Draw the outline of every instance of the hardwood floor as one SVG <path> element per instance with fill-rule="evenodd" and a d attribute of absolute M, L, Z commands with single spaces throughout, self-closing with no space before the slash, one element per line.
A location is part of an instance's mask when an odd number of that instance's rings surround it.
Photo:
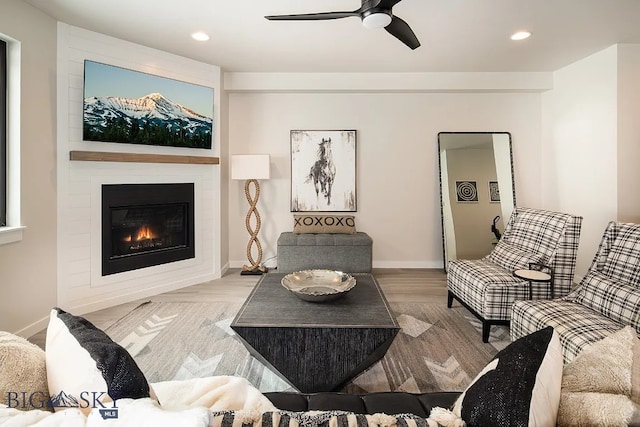
<path fill-rule="evenodd" d="M 241 276 L 238 269 L 231 269 L 222 278 L 184 288 L 82 315 L 100 329 L 105 329 L 140 304 L 147 301 L 168 302 L 229 302 L 242 303 L 261 276 Z M 446 303 L 446 273 L 441 269 L 374 269 L 373 274 L 378 280 L 389 302 L 433 302 Z M 44 348 L 46 329 L 29 338 L 30 341 Z"/>

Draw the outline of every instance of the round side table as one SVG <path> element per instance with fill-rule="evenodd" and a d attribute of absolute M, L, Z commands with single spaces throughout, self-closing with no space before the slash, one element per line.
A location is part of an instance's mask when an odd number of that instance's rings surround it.
<path fill-rule="evenodd" d="M 541 271 L 537 270 L 525 269 L 519 269 L 514 271 L 513 270 L 513 275 L 518 278 L 526 280 L 529 282 L 529 299 L 532 300 L 532 283 L 535 282 L 539 283 L 548 282 L 550 287 L 551 297 L 553 300 L 554 296 L 554 287 L 551 274 Z"/>

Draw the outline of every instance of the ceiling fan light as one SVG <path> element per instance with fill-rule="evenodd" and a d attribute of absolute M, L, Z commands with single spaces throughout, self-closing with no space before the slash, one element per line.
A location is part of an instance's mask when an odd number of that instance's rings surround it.
<path fill-rule="evenodd" d="M 392 19 L 390 15 L 386 13 L 379 12 L 375 12 L 365 16 L 362 20 L 364 27 L 371 29 L 383 28 L 390 24 Z"/>
<path fill-rule="evenodd" d="M 530 37 L 531 36 L 531 32 L 527 31 L 519 31 L 511 35 L 511 40 L 517 41 L 524 40 Z"/>

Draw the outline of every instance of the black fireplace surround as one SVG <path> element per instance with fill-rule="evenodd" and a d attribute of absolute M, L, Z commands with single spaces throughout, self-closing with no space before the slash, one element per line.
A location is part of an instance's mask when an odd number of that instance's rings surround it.
<path fill-rule="evenodd" d="M 163 264 L 195 257 L 194 242 L 194 183 L 172 183 L 170 184 L 118 184 L 102 186 L 102 276 Z"/>

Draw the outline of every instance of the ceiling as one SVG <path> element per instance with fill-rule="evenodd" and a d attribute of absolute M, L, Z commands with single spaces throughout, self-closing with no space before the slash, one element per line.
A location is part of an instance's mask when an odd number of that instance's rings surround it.
<path fill-rule="evenodd" d="M 265 15 L 355 10 L 361 6 L 358 0 L 44 0 L 23 0 L 49 15 L 65 23 L 222 67 L 223 71 L 271 72 L 542 72 L 555 70 L 616 43 L 640 43 L 640 0 L 403 0 L 393 8 L 393 13 L 408 22 L 423 46 L 413 51 L 382 29 L 365 29 L 358 17 L 324 21 L 267 21 Z M 519 42 L 510 41 L 510 34 L 523 29 L 531 31 L 533 37 Z M 210 41 L 195 42 L 189 35 L 197 30 L 210 34 Z"/>

